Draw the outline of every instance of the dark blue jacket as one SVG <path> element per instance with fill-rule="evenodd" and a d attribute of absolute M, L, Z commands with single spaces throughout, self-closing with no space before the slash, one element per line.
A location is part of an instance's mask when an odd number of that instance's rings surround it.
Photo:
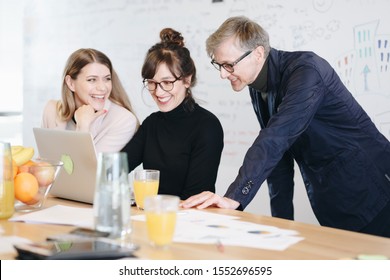
<path fill-rule="evenodd" d="M 275 173 L 279 169 L 284 171 L 293 169 L 293 161 L 284 159 L 289 156 L 295 159 L 301 171 L 306 185 L 310 186 L 307 190 L 312 209 L 321 225 L 358 231 L 370 222 L 390 200 L 390 143 L 377 129 L 366 113 L 343 84 L 331 66 L 323 59 L 311 52 L 287 52 L 271 49 L 268 59 L 268 77 L 267 81 L 268 107 L 272 112 L 272 116 L 265 128 L 261 130 L 257 138 L 246 154 L 243 164 L 236 179 L 230 186 L 225 196 L 240 202 L 242 209 L 248 205 L 262 184 L 271 173 Z M 263 116 L 259 111 L 261 98 L 254 98 L 256 94 L 250 89 L 257 116 L 261 124 Z M 277 183 L 283 188 L 283 179 Z"/>

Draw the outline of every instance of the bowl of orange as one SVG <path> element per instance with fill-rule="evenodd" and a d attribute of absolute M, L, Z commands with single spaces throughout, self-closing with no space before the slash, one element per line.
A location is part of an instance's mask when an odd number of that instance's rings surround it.
<path fill-rule="evenodd" d="M 15 210 L 21 212 L 27 212 L 37 210 L 42 207 L 59 172 L 63 164 L 61 161 L 57 161 L 46 159 L 33 159 L 18 167 L 14 179 L 15 205 Z"/>

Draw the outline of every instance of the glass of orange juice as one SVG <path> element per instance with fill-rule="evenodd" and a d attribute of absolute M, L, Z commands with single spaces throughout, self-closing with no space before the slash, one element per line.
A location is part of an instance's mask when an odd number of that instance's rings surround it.
<path fill-rule="evenodd" d="M 178 196 L 168 195 L 156 195 L 146 197 L 144 202 L 148 237 L 152 245 L 156 247 L 163 248 L 167 247 L 172 241 L 174 235 L 176 223 L 176 215 L 178 208 L 180 200 Z"/>
<path fill-rule="evenodd" d="M 0 219 L 7 219 L 11 217 L 14 213 L 15 209 L 14 208 L 14 178 L 15 174 L 13 170 L 12 158 L 11 149 L 10 143 L 4 142 L 0 142 Z"/>
<path fill-rule="evenodd" d="M 139 170 L 135 170 L 134 173 L 134 182 L 133 180 L 135 202 L 138 208 L 142 210 L 144 209 L 144 201 L 147 196 L 156 195 L 158 194 L 159 180 L 160 174 L 159 170 L 143 169 Z"/>

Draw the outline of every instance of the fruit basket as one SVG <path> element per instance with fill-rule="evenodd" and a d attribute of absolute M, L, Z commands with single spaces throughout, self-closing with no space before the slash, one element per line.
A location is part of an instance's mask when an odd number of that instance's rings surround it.
<path fill-rule="evenodd" d="M 60 161 L 56 161 L 48 159 L 30 159 L 29 161 L 17 167 L 16 174 L 14 178 L 15 202 L 15 210 L 19 212 L 27 212 L 40 209 L 43 205 L 58 174 L 60 169 L 64 164 Z"/>

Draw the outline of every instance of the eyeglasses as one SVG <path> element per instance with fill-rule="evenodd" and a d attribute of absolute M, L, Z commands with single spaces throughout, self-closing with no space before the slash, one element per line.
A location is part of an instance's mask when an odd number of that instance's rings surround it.
<path fill-rule="evenodd" d="M 180 76 L 173 81 L 166 81 L 156 82 L 152 80 L 146 79 L 143 80 L 144 87 L 148 89 L 150 92 L 154 92 L 157 88 L 157 86 L 158 84 L 160 88 L 165 91 L 171 91 L 174 87 L 174 83 L 182 78 Z"/>
<path fill-rule="evenodd" d="M 232 63 L 224 63 L 220 64 L 218 63 L 213 59 L 211 60 L 211 64 L 219 71 L 221 71 L 221 67 L 223 67 L 227 72 L 232 73 L 234 72 L 234 66 L 237 64 L 251 53 L 254 50 L 252 50 L 245 52 L 245 53 Z"/>

